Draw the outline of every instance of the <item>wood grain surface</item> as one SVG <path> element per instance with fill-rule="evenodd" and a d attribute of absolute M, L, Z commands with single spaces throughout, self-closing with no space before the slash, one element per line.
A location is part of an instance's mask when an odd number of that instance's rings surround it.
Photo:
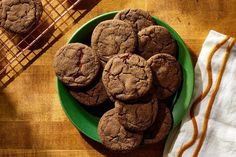
<path fill-rule="evenodd" d="M 212 29 L 236 37 L 236 29 L 236 13 L 235 9 L 236 5 L 236 0 L 229 0 L 225 1 L 221 0 L 149 0 L 102 0 L 96 1 L 96 5 L 79 20 L 52 46 L 3 90 L 0 93 L 0 157 L 6 156 L 27 157 L 65 157 L 76 156 L 87 157 L 110 156 L 120 156 L 153 157 L 162 156 L 164 146 L 164 142 L 146 147 L 142 147 L 129 154 L 120 154 L 106 151 L 103 146 L 83 136 L 70 122 L 63 111 L 59 101 L 56 89 L 56 80 L 52 66 L 52 60 L 55 53 L 62 45 L 64 45 L 76 29 L 89 20 L 103 13 L 116 10 L 120 10 L 126 8 L 140 8 L 148 11 L 166 22 L 176 30 L 186 43 L 191 52 L 194 63 L 195 63 L 202 44 L 208 32 Z M 83 10 L 90 6 L 96 0 L 85 0 L 80 3 L 77 9 Z"/>

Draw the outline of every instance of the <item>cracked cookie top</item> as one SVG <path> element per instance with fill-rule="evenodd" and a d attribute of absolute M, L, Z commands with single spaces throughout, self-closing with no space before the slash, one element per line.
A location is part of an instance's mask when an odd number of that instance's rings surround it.
<path fill-rule="evenodd" d="M 106 89 L 107 93 L 108 93 L 113 97 L 116 99 L 125 101 L 128 100 L 133 100 L 140 97 L 144 96 L 149 90 L 152 84 L 152 73 L 150 68 L 147 64 L 146 60 L 139 56 L 135 54 L 126 53 L 124 54 L 119 54 L 110 59 L 106 65 L 103 72 L 102 80 Z"/>
<path fill-rule="evenodd" d="M 90 87 L 84 89 L 80 89 L 76 91 L 72 90 L 70 90 L 71 95 L 77 100 L 81 103 L 88 106 L 95 106 L 100 105 L 105 102 L 108 98 L 106 91 L 101 79 L 94 85 L 94 84 Z"/>
<path fill-rule="evenodd" d="M 0 23 L 3 28 L 12 32 L 19 33 L 25 33 L 27 32 L 35 26 L 38 22 L 39 21 L 43 11 L 43 7 L 41 1 L 39 0 L 0 0 Z"/>
<path fill-rule="evenodd" d="M 113 18 L 116 19 L 121 20 L 128 23 L 132 26 L 134 31 L 137 33 L 138 33 L 138 31 L 142 30 L 142 29 L 155 24 L 155 23 L 152 19 L 152 18 L 149 13 L 143 10 L 139 9 L 126 9 L 117 13 L 115 17 Z"/>
<path fill-rule="evenodd" d="M 114 151 L 119 151 L 123 152 L 132 150 L 134 149 L 141 143 L 143 135 L 142 133 L 137 133 L 131 132 L 125 129 L 119 122 L 117 116 L 117 112 L 116 114 L 115 109 L 110 109 L 112 110 L 107 111 L 101 118 L 98 125 L 98 133 L 102 144 L 103 144 L 108 148 Z"/>
<path fill-rule="evenodd" d="M 138 37 L 139 51 L 140 55 L 146 59 L 148 59 L 152 56 L 158 53 L 165 53 L 169 54 L 173 56 L 176 56 L 177 48 L 176 40 L 172 39 L 171 35 L 167 29 L 161 26 L 150 26 L 146 28 L 145 28 L 139 32 L 138 33 Z"/>
<path fill-rule="evenodd" d="M 112 57 L 116 54 L 127 53 L 133 53 L 135 49 L 136 43 L 136 39 L 135 34 L 130 25 L 122 21 L 118 20 L 109 20 L 102 22 L 97 25 L 93 32 L 91 42 L 92 47 L 95 51 L 100 59 L 103 65 Z"/>
<path fill-rule="evenodd" d="M 182 79 L 182 74 L 180 66 L 177 60 L 172 56 L 168 54 L 162 53 L 152 56 L 148 61 L 147 61 L 153 72 L 154 78 L 153 82 L 155 86 L 157 91 L 157 95 L 159 99 L 165 99 L 169 97 L 174 94 L 179 87 L 181 83 Z"/>
<path fill-rule="evenodd" d="M 99 72 L 100 64 L 98 59 L 93 49 L 83 44 L 79 43 L 74 43 L 63 46 L 58 52 L 57 52 L 54 58 L 54 67 L 57 77 L 64 83 L 69 86 L 74 87 L 83 87 L 91 83 Z"/>
<path fill-rule="evenodd" d="M 158 103 L 157 98 L 154 94 L 152 95 L 147 95 L 146 98 L 147 99 L 143 98 L 134 103 L 127 103 L 120 101 L 116 101 L 115 104 L 115 108 L 117 112 L 119 121 L 127 130 L 129 130 L 137 132 L 143 131 L 145 130 L 152 125 L 156 118 L 157 113 L 158 109 Z"/>

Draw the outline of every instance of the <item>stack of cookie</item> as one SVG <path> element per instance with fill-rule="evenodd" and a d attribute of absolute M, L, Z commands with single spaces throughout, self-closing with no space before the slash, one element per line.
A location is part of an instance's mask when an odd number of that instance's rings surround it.
<path fill-rule="evenodd" d="M 105 102 L 108 98 L 108 96 L 101 80 L 101 68 L 99 60 L 94 50 L 86 45 L 79 43 L 72 43 L 74 44 L 69 44 L 62 47 L 56 54 L 54 60 L 54 68 L 57 76 L 68 88 L 73 97 L 81 103 L 88 106 L 96 106 L 100 105 Z"/>
<path fill-rule="evenodd" d="M 172 125 L 172 117 L 169 109 L 162 101 L 172 95 L 179 85 L 181 80 L 178 74 L 180 74 L 180 68 L 175 58 L 167 54 L 156 54 L 146 61 L 146 60 L 137 54 L 126 53 L 122 54 L 118 54 L 112 57 L 106 64 L 103 73 L 102 80 L 108 95 L 115 103 L 115 108 L 104 114 L 101 119 L 98 126 L 98 132 L 101 141 L 106 147 L 116 151 L 126 151 L 134 149 L 143 141 L 144 144 L 150 144 L 158 142 L 165 138 L 169 131 Z"/>
<path fill-rule="evenodd" d="M 165 138 L 172 126 L 172 115 L 165 103 L 176 91 L 179 87 L 181 83 L 182 77 L 180 65 L 176 59 L 177 51 L 177 46 L 176 42 L 166 28 L 156 25 L 151 16 L 145 11 L 138 9 L 128 9 L 117 13 L 113 20 L 107 20 L 98 24 L 94 30 L 91 39 L 91 48 L 81 43 L 76 43 L 67 45 L 60 49 L 56 55 L 54 61 L 54 66 L 57 76 L 64 84 L 68 86 L 71 93 L 81 104 L 92 106 L 97 106 L 102 104 L 108 99 L 114 102 L 115 108 L 108 111 L 101 117 L 98 127 L 98 132 L 101 142 L 108 148 L 115 151 L 126 151 L 133 150 L 141 144 L 150 144 L 158 142 Z"/>

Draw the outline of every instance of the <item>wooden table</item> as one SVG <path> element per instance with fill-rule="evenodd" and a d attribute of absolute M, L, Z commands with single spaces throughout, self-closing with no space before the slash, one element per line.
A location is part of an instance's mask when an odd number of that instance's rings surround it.
<path fill-rule="evenodd" d="M 61 38 L 41 56 L 28 68 L 23 72 L 10 84 L 2 91 L 0 91 L 0 156 L 15 156 L 20 157 L 25 156 L 50 157 L 89 156 L 93 157 L 102 156 L 126 156 L 120 154 L 108 152 L 99 144 L 94 142 L 80 134 L 74 126 L 70 122 L 63 111 L 59 101 L 56 89 L 56 81 L 52 65 L 53 56 L 58 49 L 65 44 L 74 31 L 84 23 L 98 15 L 109 11 L 118 10 L 126 8 L 141 8 L 148 11 L 153 15 L 157 16 L 166 22 L 178 32 L 190 49 L 194 62 L 195 62 L 204 40 L 210 29 L 212 29 L 232 36 L 236 36 L 236 19 L 235 21 L 236 13 L 235 9 L 236 5 L 236 0 L 229 0 L 225 1 L 219 0 L 170 0 L 166 1 L 162 0 L 127 0 L 123 1 L 117 0 L 101 0 L 77 23 Z M 129 156 L 145 156 L 152 157 L 162 156 L 162 152 L 164 147 L 164 143 L 154 145 L 140 148 L 129 154 Z M 84 0 L 79 8 L 82 9 L 87 7 L 91 4 L 91 0 Z"/>

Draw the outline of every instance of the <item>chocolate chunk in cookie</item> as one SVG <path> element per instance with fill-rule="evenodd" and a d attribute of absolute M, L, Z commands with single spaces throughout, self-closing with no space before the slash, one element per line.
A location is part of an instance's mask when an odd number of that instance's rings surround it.
<path fill-rule="evenodd" d="M 159 99 L 165 99 L 169 97 L 174 94 L 179 87 L 181 83 L 182 79 L 182 74 L 180 66 L 177 60 L 172 56 L 167 54 L 161 53 L 153 56 L 147 61 L 153 72 L 153 77 L 154 77 L 153 81 L 154 85 L 155 86 L 157 91 L 157 95 Z"/>
<path fill-rule="evenodd" d="M 83 44 L 79 43 L 73 43 L 63 46 L 56 54 L 54 60 L 54 68 L 57 76 L 62 82 L 68 86 L 77 88 L 86 86 L 92 82 L 98 73 L 99 72 L 100 64 L 97 56 L 93 49 Z"/>
<path fill-rule="evenodd" d="M 116 19 L 121 20 L 130 24 L 133 28 L 136 33 L 137 33 L 144 28 L 148 27 L 149 26 L 154 25 L 155 23 L 149 13 L 143 10 L 139 9 L 126 9 L 117 13 L 115 17 L 113 18 Z"/>
<path fill-rule="evenodd" d="M 0 3 L 0 25 L 7 30 L 17 33 L 25 33 L 32 29 L 39 21 L 41 17 L 43 11 L 43 7 L 41 1 L 39 0 L 1 0 Z"/>
<path fill-rule="evenodd" d="M 97 84 L 92 84 L 85 88 L 76 90 L 70 90 L 71 95 L 77 100 L 81 103 L 88 106 L 95 106 L 100 105 L 105 102 L 108 98 L 108 96 L 106 92 L 105 88 L 102 82 L 102 79 L 95 83 Z"/>
<path fill-rule="evenodd" d="M 107 147 L 108 148 L 114 151 L 119 151 L 124 152 L 129 151 L 134 149 L 141 143 L 143 135 L 141 134 L 143 133 L 136 133 L 128 131 L 119 123 L 116 111 L 114 110 L 116 109 L 111 109 L 102 116 L 99 122 L 98 127 L 98 132 L 100 139 L 101 143 Z"/>
<path fill-rule="evenodd" d="M 122 21 L 118 20 L 109 20 L 101 22 L 97 25 L 93 32 L 91 42 L 92 47 L 95 51 L 100 59 L 103 65 L 112 57 L 116 54 L 127 53 L 133 53 L 135 49 L 136 43 L 135 33 L 130 25 Z"/>
<path fill-rule="evenodd" d="M 119 101 L 116 101 L 115 104 L 115 108 L 117 112 L 119 121 L 125 128 L 125 129 L 137 132 L 143 131 L 150 127 L 153 123 L 155 121 L 158 109 L 158 102 L 156 96 L 152 95 L 153 96 L 147 96 L 148 98 L 147 100 L 143 99 L 138 101 L 134 103 L 127 103 Z"/>
<path fill-rule="evenodd" d="M 176 40 L 172 39 L 171 35 L 167 29 L 161 26 L 150 26 L 146 28 L 145 28 L 138 33 L 138 37 L 139 51 L 140 55 L 146 59 L 147 59 L 154 55 L 158 53 L 165 53 L 169 54 L 173 56 L 176 56 L 177 48 Z"/>
<path fill-rule="evenodd" d="M 107 92 L 108 93 L 113 97 L 116 99 L 125 101 L 129 100 L 133 100 L 140 97 L 144 96 L 149 90 L 152 84 L 152 73 L 150 68 L 147 64 L 146 60 L 145 60 L 141 57 L 135 54 L 132 54 L 127 53 L 123 54 L 120 54 L 115 56 L 109 60 L 104 69 L 103 73 L 102 80 Z"/>
<path fill-rule="evenodd" d="M 166 105 L 162 103 L 159 103 L 158 113 L 156 117 L 156 119 L 152 126 L 145 131 L 144 134 L 144 144 L 151 144 L 156 143 L 164 139 L 168 134 L 172 126 L 172 116 L 170 111 Z"/>

